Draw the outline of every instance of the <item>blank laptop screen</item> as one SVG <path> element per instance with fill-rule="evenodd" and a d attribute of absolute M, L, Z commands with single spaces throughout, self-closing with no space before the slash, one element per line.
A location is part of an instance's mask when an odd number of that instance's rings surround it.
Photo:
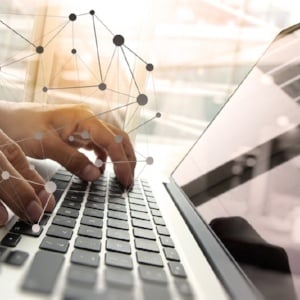
<path fill-rule="evenodd" d="M 196 207 L 199 213 L 217 235 L 241 267 L 256 286 L 269 299 L 300 299 L 300 26 L 294 26 L 282 32 L 273 42 L 259 61 L 241 84 L 175 171 L 173 177 L 178 185 L 181 186 Z"/>

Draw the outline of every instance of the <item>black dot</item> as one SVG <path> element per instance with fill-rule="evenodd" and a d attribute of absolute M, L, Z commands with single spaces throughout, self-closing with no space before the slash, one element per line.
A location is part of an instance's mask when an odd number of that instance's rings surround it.
<path fill-rule="evenodd" d="M 36 48 L 36 52 L 39 54 L 43 53 L 44 52 L 44 48 L 41 46 L 37 46 Z"/>
<path fill-rule="evenodd" d="M 125 40 L 123 36 L 121 35 L 115 35 L 113 39 L 113 43 L 117 46 L 122 46 L 124 44 Z"/>
<path fill-rule="evenodd" d="M 92 9 L 89 13 L 92 15 L 95 15 L 95 11 L 93 10 Z"/>
<path fill-rule="evenodd" d="M 76 14 L 73 13 L 69 15 L 69 20 L 71 21 L 75 21 L 77 18 Z"/>
<path fill-rule="evenodd" d="M 103 91 L 107 88 L 107 85 L 104 83 L 100 83 L 98 86 L 99 89 Z"/>
<path fill-rule="evenodd" d="M 162 114 L 159 112 L 156 113 L 156 118 L 161 118 Z"/>
<path fill-rule="evenodd" d="M 138 95 L 137 99 L 137 103 L 141 106 L 143 106 L 147 104 L 148 102 L 148 98 L 145 94 L 142 94 Z"/>
<path fill-rule="evenodd" d="M 76 54 L 77 52 L 77 50 L 76 49 L 72 49 L 71 52 L 72 54 Z"/>
<path fill-rule="evenodd" d="M 48 88 L 47 87 L 43 87 L 42 91 L 43 89 L 43 92 L 47 92 L 48 90 Z"/>
<path fill-rule="evenodd" d="M 149 63 L 146 65 L 146 70 L 149 71 L 153 71 L 154 67 L 153 64 Z"/>

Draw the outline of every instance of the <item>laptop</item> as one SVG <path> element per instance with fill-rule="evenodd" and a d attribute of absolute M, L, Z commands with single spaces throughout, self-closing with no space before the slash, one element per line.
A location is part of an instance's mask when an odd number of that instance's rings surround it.
<path fill-rule="evenodd" d="M 136 178 L 134 188 L 125 194 L 112 174 L 108 173 L 92 183 L 84 182 L 64 169 L 54 164 L 55 170 L 52 179 L 58 188 L 55 192 L 57 205 L 53 213 L 43 217 L 40 230 L 32 230 L 31 226 L 13 217 L 0 231 L 0 291 L 2 299 L 214 299 L 300 299 L 300 186 L 300 144 L 299 131 L 300 109 L 300 25 L 295 25 L 281 32 L 271 44 L 218 114 L 173 171 L 168 182 L 159 183 L 153 178 Z"/>

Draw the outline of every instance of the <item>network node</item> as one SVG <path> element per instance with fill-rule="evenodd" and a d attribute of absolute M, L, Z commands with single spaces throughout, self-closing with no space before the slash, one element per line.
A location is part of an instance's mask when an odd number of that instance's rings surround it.
<path fill-rule="evenodd" d="M 107 86 L 105 83 L 100 83 L 98 86 L 98 88 L 102 91 L 106 90 Z"/>
<path fill-rule="evenodd" d="M 42 140 L 43 136 L 43 133 L 41 132 L 37 132 L 36 134 L 35 132 L 34 138 L 37 140 Z"/>
<path fill-rule="evenodd" d="M 113 39 L 113 43 L 117 46 L 122 46 L 124 44 L 125 40 L 123 36 L 121 35 L 115 35 Z"/>
<path fill-rule="evenodd" d="M 35 170 L 35 166 L 33 164 L 29 164 L 29 169 L 31 170 Z"/>
<path fill-rule="evenodd" d="M 95 163 L 94 163 L 96 167 L 100 168 L 101 167 L 102 167 L 104 163 L 103 162 L 101 159 L 96 159 Z"/>
<path fill-rule="evenodd" d="M 148 102 L 148 98 L 145 94 L 142 94 L 138 95 L 137 99 L 137 103 L 141 106 L 143 106 L 147 104 Z"/>
<path fill-rule="evenodd" d="M 156 118 L 161 118 L 162 114 L 159 112 L 156 113 Z"/>
<path fill-rule="evenodd" d="M 116 135 L 115 138 L 115 142 L 118 143 L 122 143 L 123 139 L 123 137 L 119 135 Z"/>
<path fill-rule="evenodd" d="M 76 54 L 77 52 L 77 50 L 76 49 L 72 49 L 71 52 L 72 54 Z"/>
<path fill-rule="evenodd" d="M 2 179 L 4 180 L 8 180 L 10 177 L 10 175 L 8 171 L 3 171 L 1 175 Z"/>
<path fill-rule="evenodd" d="M 75 21 L 77 18 L 76 14 L 73 13 L 69 15 L 69 20 L 71 21 Z"/>
<path fill-rule="evenodd" d="M 32 227 L 32 232 L 34 233 L 38 233 L 40 230 L 41 229 L 39 224 L 33 224 Z"/>
<path fill-rule="evenodd" d="M 90 12 L 90 15 L 95 15 L 95 11 L 94 10 L 90 10 L 89 14 Z"/>
<path fill-rule="evenodd" d="M 42 91 L 46 93 L 48 90 L 48 88 L 47 87 L 43 87 Z"/>
<path fill-rule="evenodd" d="M 51 181 L 49 181 L 44 185 L 46 186 L 44 186 L 47 193 L 51 194 L 55 192 L 57 188 L 57 184 L 56 186 L 55 182 Z"/>
<path fill-rule="evenodd" d="M 89 135 L 88 131 L 84 131 L 81 133 L 81 137 L 84 139 L 89 139 L 90 137 L 90 135 Z"/>
<path fill-rule="evenodd" d="M 44 51 L 44 47 L 40 46 L 37 46 L 36 49 L 36 51 L 38 54 L 42 54 Z"/>
<path fill-rule="evenodd" d="M 154 67 L 153 64 L 149 63 L 146 65 L 146 70 L 149 71 L 153 71 Z"/>
<path fill-rule="evenodd" d="M 153 157 L 150 157 L 150 156 L 146 158 L 146 161 L 147 165 L 151 165 L 155 162 L 154 161 Z"/>
<path fill-rule="evenodd" d="M 69 142 L 74 142 L 75 139 L 74 136 L 72 136 L 72 135 L 68 137 Z"/>

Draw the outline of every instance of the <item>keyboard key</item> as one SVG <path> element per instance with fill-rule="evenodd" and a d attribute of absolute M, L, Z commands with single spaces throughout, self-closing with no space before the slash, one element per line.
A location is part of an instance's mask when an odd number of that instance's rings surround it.
<path fill-rule="evenodd" d="M 112 239 L 107 239 L 106 244 L 106 250 L 108 250 L 121 253 L 127 254 L 131 254 L 131 248 L 129 243 L 124 241 Z"/>
<path fill-rule="evenodd" d="M 102 195 L 100 196 L 96 194 L 92 193 L 91 192 L 88 196 L 88 202 L 90 201 L 100 203 L 104 203 L 105 201 L 105 195 Z"/>
<path fill-rule="evenodd" d="M 132 223 L 133 227 L 141 228 L 146 229 L 152 229 L 153 227 L 150 221 L 136 219 L 132 219 Z"/>
<path fill-rule="evenodd" d="M 83 216 L 80 222 L 80 224 L 85 225 L 86 225 L 98 228 L 102 228 L 103 226 L 103 220 L 101 219 L 87 216 Z"/>
<path fill-rule="evenodd" d="M 21 239 L 21 235 L 13 233 L 7 233 L 1 241 L 1 244 L 8 247 L 16 247 L 18 243 L 19 243 Z"/>
<path fill-rule="evenodd" d="M 160 211 L 160 210 L 155 209 L 151 209 L 151 212 L 152 216 L 161 217 L 162 217 L 162 215 Z"/>
<path fill-rule="evenodd" d="M 40 245 L 40 249 L 48 250 L 62 253 L 66 253 L 68 249 L 69 245 L 68 241 L 63 239 L 50 237 L 45 237 L 42 241 Z"/>
<path fill-rule="evenodd" d="M 10 251 L 5 247 L 1 247 L 0 245 L 0 262 L 4 261 L 9 253 Z"/>
<path fill-rule="evenodd" d="M 99 210 L 97 210 L 90 208 L 85 208 L 83 212 L 83 215 L 88 216 L 94 217 L 97 218 L 103 218 L 104 214 L 103 211 Z"/>
<path fill-rule="evenodd" d="M 70 191 L 66 194 L 65 199 L 65 200 L 69 200 L 74 202 L 81 203 L 83 202 L 84 194 L 85 193 L 74 192 Z"/>
<path fill-rule="evenodd" d="M 143 280 L 158 283 L 166 283 L 168 282 L 165 270 L 162 268 L 155 267 L 151 266 L 139 266 L 138 269 L 139 269 L 139 273 L 141 277 Z"/>
<path fill-rule="evenodd" d="M 42 218 L 39 223 L 39 224 L 43 226 L 47 224 L 50 217 L 50 215 L 44 214 Z"/>
<path fill-rule="evenodd" d="M 127 221 L 128 219 L 128 218 L 127 214 L 122 212 L 116 211 L 108 211 L 108 217 L 114 219 L 122 220 Z"/>
<path fill-rule="evenodd" d="M 46 234 L 48 235 L 46 236 L 51 236 L 61 238 L 70 240 L 73 234 L 73 233 L 72 229 L 56 225 L 51 225 L 48 230 Z"/>
<path fill-rule="evenodd" d="M 57 173 L 53 175 L 52 180 L 58 181 L 62 181 L 69 182 L 72 176 L 71 174 L 65 174 Z"/>
<path fill-rule="evenodd" d="M 156 228 L 159 235 L 168 236 L 170 236 L 170 234 L 166 226 L 163 226 L 157 225 Z"/>
<path fill-rule="evenodd" d="M 73 218 L 77 218 L 79 215 L 79 214 L 78 210 L 72 209 L 73 208 L 60 207 L 57 212 L 57 215 L 60 215 Z"/>
<path fill-rule="evenodd" d="M 64 261 L 64 256 L 59 254 L 43 251 L 38 251 L 35 255 L 31 265 L 23 283 L 22 288 L 29 291 L 42 293 L 45 294 L 50 294 L 53 290 L 60 271 Z"/>
<path fill-rule="evenodd" d="M 133 228 L 133 231 L 134 237 L 138 237 L 151 240 L 156 240 L 156 237 L 153 231 L 152 230 L 148 230 L 147 228 L 147 230 L 139 228 Z"/>
<path fill-rule="evenodd" d="M 102 210 L 103 212 L 104 208 L 104 203 L 99 203 L 95 202 L 87 201 L 85 206 L 88 208 L 96 209 L 98 210 Z"/>
<path fill-rule="evenodd" d="M 174 261 L 180 261 L 179 255 L 178 255 L 177 251 L 173 248 L 164 248 L 163 250 L 166 258 L 169 260 Z"/>
<path fill-rule="evenodd" d="M 80 210 L 81 206 L 81 203 L 70 200 L 64 200 L 61 205 L 64 207 L 71 208 L 78 210 Z"/>
<path fill-rule="evenodd" d="M 127 230 L 129 230 L 129 225 L 127 221 L 112 219 L 109 218 L 107 222 L 107 226 L 113 228 Z"/>
<path fill-rule="evenodd" d="M 75 219 L 63 216 L 58 216 L 60 215 L 56 216 L 55 216 L 52 222 L 52 224 L 59 225 L 64 226 L 62 227 L 74 228 L 76 224 L 76 220 Z"/>
<path fill-rule="evenodd" d="M 130 210 L 141 212 L 147 213 L 148 211 L 146 207 L 147 206 L 143 206 L 134 204 L 129 204 Z"/>
<path fill-rule="evenodd" d="M 167 300 L 171 300 L 172 298 L 170 294 L 169 288 L 168 285 L 164 284 L 159 284 L 152 282 L 145 282 L 143 286 L 143 299 L 146 300 L 160 299 Z"/>
<path fill-rule="evenodd" d="M 107 252 L 105 255 L 105 261 L 106 265 L 122 268 L 131 270 L 132 268 L 133 270 L 133 262 L 131 256 L 125 254 L 112 252 Z"/>
<path fill-rule="evenodd" d="M 162 246 L 167 247 L 169 247 L 174 248 L 175 246 L 172 239 L 170 237 L 166 236 L 161 236 L 159 237 L 161 242 Z"/>
<path fill-rule="evenodd" d="M 158 217 L 154 216 L 153 219 L 154 223 L 157 225 L 166 226 L 165 222 L 162 217 Z"/>
<path fill-rule="evenodd" d="M 183 296 L 188 299 L 193 299 L 193 293 L 192 289 L 190 285 L 186 279 L 177 278 L 175 281 L 175 285 L 178 292 Z"/>
<path fill-rule="evenodd" d="M 154 266 L 163 267 L 163 262 L 161 257 L 159 254 L 143 251 L 137 251 L 136 254 L 137 257 L 137 261 L 142 264 L 150 265 Z"/>
<path fill-rule="evenodd" d="M 108 201 L 109 204 L 115 204 L 119 205 L 126 206 L 126 203 L 124 199 L 116 198 L 109 198 Z"/>
<path fill-rule="evenodd" d="M 145 201 L 141 199 L 131 198 L 129 195 L 129 203 L 137 205 L 145 206 Z"/>
<path fill-rule="evenodd" d="M 98 228 L 91 227 L 89 226 L 81 225 L 79 228 L 78 235 L 83 236 L 94 238 L 101 239 L 102 237 L 102 230 Z"/>
<path fill-rule="evenodd" d="M 75 241 L 75 248 L 78 248 L 91 251 L 100 252 L 101 248 L 101 242 L 99 239 L 95 239 L 86 237 L 77 237 Z"/>
<path fill-rule="evenodd" d="M 159 208 L 157 204 L 152 202 L 150 202 L 149 205 L 150 209 L 159 210 Z"/>
<path fill-rule="evenodd" d="M 15 224 L 11 230 L 11 232 L 18 234 L 21 234 L 34 237 L 39 237 L 43 230 L 43 228 L 41 225 L 39 231 L 35 232 L 32 231 L 32 225 L 24 222 L 23 221 L 19 221 L 15 223 Z"/>
<path fill-rule="evenodd" d="M 128 195 L 130 199 L 133 199 L 144 200 L 144 196 L 142 194 L 130 193 Z"/>
<path fill-rule="evenodd" d="M 182 264 L 177 262 L 168 262 L 168 264 L 170 271 L 173 276 L 185 278 L 187 277 L 186 273 Z"/>
<path fill-rule="evenodd" d="M 134 239 L 136 249 L 141 250 L 143 250 L 153 252 L 159 252 L 159 249 L 157 243 L 154 241 L 144 239 L 140 238 L 135 238 L 135 241 Z"/>
<path fill-rule="evenodd" d="M 98 267 L 100 263 L 100 258 L 99 254 L 92 252 L 83 250 L 75 249 L 72 253 L 71 258 L 71 262 L 75 264 L 78 264 L 93 267 Z"/>
<path fill-rule="evenodd" d="M 118 204 L 113 203 L 109 203 L 108 205 L 108 209 L 111 210 L 115 211 L 124 212 L 126 213 L 127 212 L 126 207 L 126 206 Z"/>
<path fill-rule="evenodd" d="M 25 262 L 29 256 L 30 255 L 26 252 L 17 250 L 15 251 L 10 251 L 8 255 L 5 260 L 5 263 L 16 266 L 22 266 Z"/>
<path fill-rule="evenodd" d="M 150 215 L 149 217 L 148 213 L 144 213 L 136 211 L 131 211 L 130 214 L 132 218 L 140 219 L 142 220 L 146 220 L 150 221 Z"/>
<path fill-rule="evenodd" d="M 129 288 L 133 286 L 134 282 L 134 278 L 132 272 L 133 271 L 118 269 L 120 268 L 108 267 L 105 270 L 105 278 L 107 283 L 111 285 L 120 287 Z M 99 299 L 115 299 L 130 300 L 134 299 L 133 295 L 127 295 L 129 296 L 128 298 L 124 292 L 128 291 L 124 289 L 118 289 L 118 294 L 116 295 L 111 295 L 111 297 L 105 298 L 96 298 Z M 110 287 L 109 291 L 113 292 Z"/>
<path fill-rule="evenodd" d="M 128 241 L 130 240 L 129 233 L 128 231 L 112 228 L 108 228 L 107 231 L 106 235 L 109 239 L 110 238 L 121 240 Z"/>
<path fill-rule="evenodd" d="M 83 285 L 88 287 L 92 287 L 96 284 L 97 280 L 97 273 L 96 269 L 84 266 L 78 265 L 71 265 L 68 270 L 67 273 L 67 279 L 69 283 L 72 283 L 76 285 Z"/>

